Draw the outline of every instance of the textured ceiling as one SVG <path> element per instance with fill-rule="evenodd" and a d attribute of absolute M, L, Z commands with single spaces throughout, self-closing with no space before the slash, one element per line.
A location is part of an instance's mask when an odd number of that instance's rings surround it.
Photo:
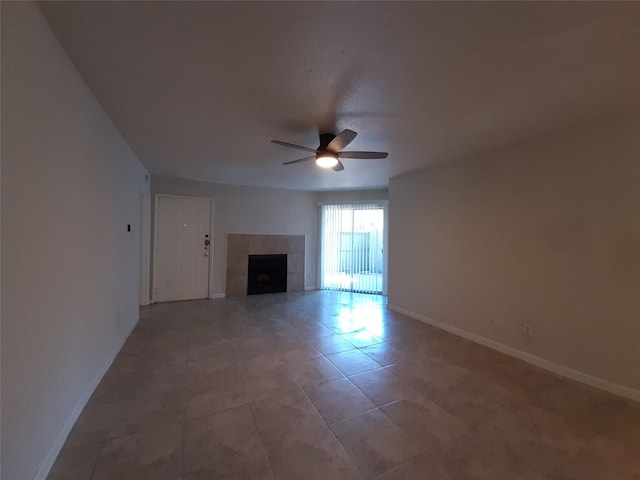
<path fill-rule="evenodd" d="M 640 3 L 550 2 L 525 3 L 283 2 L 48 2 L 39 3 L 41 10 L 90 88 L 149 170 L 155 174 L 227 183 L 311 190 L 384 187 L 391 176 L 599 117 L 640 106 Z M 321 170 L 311 162 L 287 166 L 280 164 L 306 154 L 269 143 L 273 139 L 317 147 L 319 131 L 338 131 L 350 127 L 360 134 L 347 149 L 389 151 L 387 160 L 345 160 L 344 172 Z"/>

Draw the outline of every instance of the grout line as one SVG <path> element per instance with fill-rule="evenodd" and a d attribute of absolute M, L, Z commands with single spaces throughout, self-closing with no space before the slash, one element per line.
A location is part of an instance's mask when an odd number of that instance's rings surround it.
<path fill-rule="evenodd" d="M 270 460 L 267 454 L 266 448 L 257 424 L 255 417 L 255 413 L 250 402 L 246 405 L 248 405 L 253 421 L 256 433 L 261 446 L 264 457 L 267 463 L 268 468 L 272 478 L 275 479 L 275 475 L 271 466 Z"/>
<path fill-rule="evenodd" d="M 368 408 L 368 409 L 346 417 L 328 424 L 330 430 L 332 426 L 345 421 L 350 420 L 361 415 L 372 412 L 375 410 L 380 410 L 380 407 L 379 407 L 374 404 L 374 408 Z"/>
<path fill-rule="evenodd" d="M 303 393 L 312 407 L 325 424 L 325 426 L 330 434 L 338 443 L 340 447 L 350 460 L 353 466 L 363 479 L 366 479 L 366 475 L 360 469 L 357 465 L 353 458 L 346 449 L 344 445 L 340 441 L 335 434 L 331 428 L 331 424 L 329 424 L 326 420 L 320 413 L 315 405 L 306 392 L 302 386 L 301 388 Z"/>
<path fill-rule="evenodd" d="M 324 417 L 322 416 L 317 408 L 311 399 L 302 385 L 300 385 L 300 388 L 303 394 L 309 403 L 320 418 L 321 418 L 325 425 L 325 427 L 329 428 L 329 425 Z"/>
<path fill-rule="evenodd" d="M 109 426 L 106 430 L 104 436 L 101 441 L 92 467 L 91 472 L 89 476 L 89 480 L 93 478 L 100 454 L 102 451 L 109 437 L 109 433 L 115 421 L 117 415 L 121 407 L 117 407 L 112 415 L 111 421 L 109 422 Z M 105 405 L 109 403 L 117 403 L 120 401 L 115 401 L 113 402 L 109 402 L 105 403 Z"/>

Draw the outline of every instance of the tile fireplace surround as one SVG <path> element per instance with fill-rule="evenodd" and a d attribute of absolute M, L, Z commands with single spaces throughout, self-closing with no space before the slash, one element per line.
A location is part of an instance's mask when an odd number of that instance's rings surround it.
<path fill-rule="evenodd" d="M 248 234 L 227 234 L 227 241 L 226 297 L 239 297 L 247 295 L 248 256 L 252 255 L 279 254 L 287 254 L 287 292 L 304 291 L 305 257 L 305 235 L 270 235 Z"/>

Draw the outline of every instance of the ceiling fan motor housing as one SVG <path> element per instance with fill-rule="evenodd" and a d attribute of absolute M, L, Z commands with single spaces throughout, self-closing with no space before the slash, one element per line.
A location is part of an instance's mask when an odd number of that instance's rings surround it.
<path fill-rule="evenodd" d="M 329 144 L 336 136 L 335 134 L 329 133 L 324 133 L 319 135 L 320 140 L 320 144 L 318 148 L 318 150 L 326 150 L 326 149 Z"/>

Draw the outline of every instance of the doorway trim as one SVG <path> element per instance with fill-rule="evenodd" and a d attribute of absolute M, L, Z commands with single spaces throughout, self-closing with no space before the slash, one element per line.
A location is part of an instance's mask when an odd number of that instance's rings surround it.
<path fill-rule="evenodd" d="M 151 193 L 147 191 L 140 195 L 140 225 L 139 229 L 140 241 L 140 262 L 139 303 L 140 306 L 145 306 L 151 303 L 150 294 L 151 270 L 150 266 L 151 252 L 150 254 L 151 244 L 150 226 L 151 220 Z"/>
<path fill-rule="evenodd" d="M 189 195 L 178 195 L 172 194 L 156 193 L 154 196 L 154 227 L 152 271 L 151 299 L 151 303 L 157 303 L 155 292 L 157 269 L 157 252 L 158 232 L 159 224 L 158 220 L 159 214 L 159 198 L 170 198 L 195 199 L 206 200 L 210 202 L 210 225 L 209 232 L 210 244 L 209 248 L 208 283 L 208 299 L 215 298 L 213 294 L 213 275 L 215 243 L 214 240 L 214 198 L 210 197 L 206 197 Z"/>

